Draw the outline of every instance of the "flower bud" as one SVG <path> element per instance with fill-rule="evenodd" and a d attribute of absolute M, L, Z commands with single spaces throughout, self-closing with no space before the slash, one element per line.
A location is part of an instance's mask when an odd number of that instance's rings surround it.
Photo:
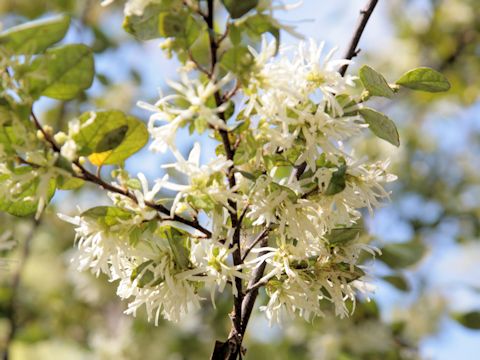
<path fill-rule="evenodd" d="M 68 136 L 63 132 L 58 132 L 58 133 L 54 135 L 54 140 L 58 143 L 56 144 L 62 145 L 68 140 Z"/>
<path fill-rule="evenodd" d="M 42 131 L 41 130 L 37 130 L 36 135 L 37 139 L 41 140 L 45 140 L 45 137 Z"/>

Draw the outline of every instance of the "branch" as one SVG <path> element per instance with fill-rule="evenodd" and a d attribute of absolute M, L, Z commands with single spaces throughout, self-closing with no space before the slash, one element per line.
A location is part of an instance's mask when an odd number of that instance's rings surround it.
<path fill-rule="evenodd" d="M 241 356 L 242 330 L 242 313 L 243 289 L 242 279 L 235 276 L 235 286 L 237 295 L 234 299 L 234 307 L 231 315 L 232 325 L 228 340 L 224 342 L 217 341 L 212 355 L 212 359 L 236 359 Z M 215 39 L 214 20 L 214 0 L 208 0 L 207 5 L 208 13 L 205 19 L 208 27 L 208 31 L 210 46 L 211 64 L 210 73 L 212 78 L 218 61 L 217 52 L 220 42 L 223 38 L 219 40 Z M 240 245 L 242 216 L 239 218 L 237 212 L 237 206 L 236 202 L 230 199 L 228 202 L 231 208 L 230 213 L 231 222 L 234 229 L 233 239 L 231 246 L 236 247 L 232 255 L 234 265 L 242 265 L 242 258 Z M 228 131 L 221 129 L 219 131 L 225 151 L 227 159 L 232 161 L 232 164 L 228 170 L 228 182 L 231 189 L 236 186 L 234 167 L 233 162 L 235 150 L 230 142 Z M 220 90 L 214 94 L 216 106 L 220 106 L 232 96 L 236 93 L 236 89 L 225 97 L 222 96 Z M 218 116 L 226 123 L 225 114 L 222 111 Z"/>
<path fill-rule="evenodd" d="M 87 170 L 78 160 L 73 161 L 73 163 L 80 171 L 80 175 L 74 174 L 74 176 L 91 183 L 95 184 L 108 191 L 120 194 L 131 199 L 136 203 L 139 202 L 133 193 L 126 189 L 115 186 L 103 180 L 103 179 Z M 211 237 L 211 232 L 200 225 L 197 219 L 191 220 L 186 219 L 176 214 L 172 217 L 164 218 L 164 220 L 171 220 L 179 222 L 196 229 L 203 233 L 207 237 Z M 31 114 L 34 123 L 38 129 L 43 135 L 45 139 L 50 145 L 55 152 L 60 153 L 61 150 L 59 146 L 50 134 L 43 128 L 32 109 Z M 145 205 L 163 214 L 170 216 L 170 210 L 164 206 L 150 201 L 145 201 Z"/>
<path fill-rule="evenodd" d="M 246 249 L 242 257 L 242 262 L 244 261 L 250 252 L 261 240 L 265 238 L 265 237 L 268 233 L 269 229 L 267 228 L 263 230 Z"/>
<path fill-rule="evenodd" d="M 364 31 L 368 21 L 376 6 L 379 0 L 370 0 L 366 7 L 360 11 L 360 16 L 358 21 L 356 30 L 351 40 L 347 51 L 344 58 L 350 60 L 357 56 L 361 49 L 357 49 L 360 39 Z M 345 64 L 340 68 L 339 72 L 343 77 L 348 69 L 349 64 Z"/>
<path fill-rule="evenodd" d="M 260 280 L 263 276 L 267 263 L 264 261 L 253 271 L 252 278 L 249 282 L 248 287 L 248 291 L 243 300 L 242 305 L 242 336 L 244 335 L 258 294 L 258 288 L 260 287 L 253 288 Z M 268 237 L 263 237 L 261 244 L 261 246 L 266 246 L 268 243 Z M 258 255 L 261 256 L 267 253 L 263 252 Z M 259 286 L 264 285 L 263 283 Z"/>

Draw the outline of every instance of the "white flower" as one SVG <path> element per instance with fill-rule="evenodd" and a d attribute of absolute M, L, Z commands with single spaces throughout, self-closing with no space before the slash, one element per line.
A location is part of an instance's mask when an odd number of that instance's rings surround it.
<path fill-rule="evenodd" d="M 223 156 L 218 156 L 216 160 L 204 165 L 200 165 L 200 143 L 195 143 L 189 155 L 188 159 L 184 159 L 182 155 L 177 151 L 173 152 L 178 162 L 164 165 L 163 168 L 173 168 L 187 176 L 189 185 L 182 185 L 166 181 L 164 183 L 164 187 L 171 190 L 178 191 L 171 209 L 173 215 L 179 202 L 187 195 L 194 197 L 205 196 L 210 200 L 223 205 L 229 208 L 228 200 L 236 196 L 233 189 L 228 188 L 224 180 L 224 176 L 232 165 L 232 161 L 227 159 Z M 221 180 L 214 178 L 216 174 L 222 175 Z"/>
<path fill-rule="evenodd" d="M 389 199 L 389 193 L 383 188 L 383 184 L 396 180 L 396 176 L 387 173 L 388 161 L 381 162 L 377 162 L 373 164 L 362 164 L 351 159 L 347 157 L 345 189 L 340 192 L 330 196 L 313 196 L 311 201 L 315 200 L 319 207 L 323 209 L 323 218 L 334 224 L 351 225 L 361 216 L 359 210 L 363 208 L 368 208 L 369 212 L 373 215 L 373 209 L 380 206 L 380 201 L 384 199 Z M 327 183 L 322 176 L 322 169 L 319 169 L 314 176 L 316 178 L 320 188 Z"/>
<path fill-rule="evenodd" d="M 300 241 L 296 245 L 290 244 L 281 245 L 277 248 L 269 247 L 258 248 L 252 251 L 264 254 L 249 262 L 249 266 L 257 266 L 264 261 L 267 263 L 266 273 L 260 282 L 267 282 L 266 289 L 269 296 L 268 304 L 260 309 L 265 312 L 271 324 L 280 322 L 285 315 L 292 317 L 297 313 L 308 321 L 317 316 L 323 316 L 323 312 L 320 306 L 320 300 L 324 299 L 334 303 L 336 315 L 342 317 L 348 316 L 350 312 L 345 303 L 347 299 L 355 302 L 356 290 L 367 294 L 373 290 L 372 286 L 364 281 L 364 271 L 356 265 L 361 251 L 365 250 L 375 255 L 374 249 L 354 241 L 354 242 L 344 247 L 331 247 L 326 243 L 318 243 L 313 247 Z"/>
<path fill-rule="evenodd" d="M 318 47 L 312 40 L 307 44 L 301 43 L 293 57 L 286 56 L 290 48 L 281 48 L 281 59 L 273 59 L 274 43 L 267 44 L 265 39 L 262 44 L 262 50 L 258 53 L 252 49 L 256 64 L 256 70 L 245 92 L 248 96 L 246 113 L 250 114 L 253 109 L 264 124 L 257 130 L 267 140 L 266 151 L 288 150 L 301 142 L 305 150 L 296 161 L 296 165 L 307 161 L 308 168 L 315 169 L 315 161 L 322 152 L 340 152 L 342 142 L 358 134 L 366 126 L 359 115 L 344 116 L 344 109 L 337 99 L 337 95 L 344 94 L 352 99 L 355 87 L 355 78 L 350 76 L 342 77 L 337 70 L 339 66 L 350 63 L 346 60 L 332 60 L 334 50 L 330 51 L 322 60 L 323 42 Z"/>
<path fill-rule="evenodd" d="M 148 181 L 143 173 L 138 173 L 137 175 L 141 190 L 137 189 L 132 190 L 136 200 L 130 199 L 132 198 L 117 193 L 109 192 L 108 195 L 111 198 L 115 205 L 132 212 L 135 214 L 132 221 L 136 224 L 139 224 L 145 221 L 154 219 L 159 213 L 150 205 L 155 204 L 155 197 L 164 186 L 167 183 L 168 175 L 166 175 L 161 179 L 157 179 L 151 190 L 149 190 Z M 115 182 L 114 185 L 119 186 Z"/>
<path fill-rule="evenodd" d="M 68 139 L 61 148 L 61 155 L 70 161 L 74 161 L 77 157 L 77 146 L 74 140 L 72 139 Z"/>
<path fill-rule="evenodd" d="M 76 235 L 75 240 L 78 250 L 72 262 L 79 271 L 89 270 L 98 277 L 102 272 L 112 278 L 116 278 L 114 274 L 120 274 L 122 270 L 120 266 L 122 255 L 124 252 L 128 253 L 128 247 L 125 242 L 125 238 L 121 239 L 118 232 L 109 231 L 104 225 L 99 224 L 97 220 L 92 218 L 80 216 L 71 217 L 63 214 L 58 214 L 59 218 L 74 225 Z"/>
<path fill-rule="evenodd" d="M 192 308 L 198 308 L 200 299 L 197 293 L 198 284 L 195 279 L 186 278 L 182 274 L 186 269 L 178 262 L 175 254 L 168 240 L 163 235 L 159 235 L 156 230 L 140 228 L 141 234 L 136 244 L 132 243 L 130 236 L 132 230 L 138 229 L 138 225 L 132 220 L 118 220 L 116 224 L 108 226 L 94 217 L 86 216 L 79 216 L 71 217 L 59 214 L 60 218 L 75 225 L 76 239 L 78 250 L 72 261 L 73 265 L 80 271 L 89 270 L 97 276 L 101 273 L 106 274 L 110 281 L 119 280 L 117 295 L 124 299 L 131 299 L 126 313 L 135 315 L 139 307 L 145 305 L 149 320 L 154 320 L 157 325 L 160 315 L 171 321 L 178 321 Z"/>
<path fill-rule="evenodd" d="M 191 262 L 195 265 L 195 269 L 184 273 L 183 276 L 203 282 L 209 285 L 211 292 L 211 299 L 214 304 L 214 299 L 215 285 L 219 292 L 222 293 L 226 285 L 230 283 L 233 295 L 237 297 L 237 290 L 235 285 L 235 278 L 240 278 L 248 281 L 248 276 L 240 271 L 242 267 L 233 265 L 231 256 L 237 247 L 230 247 L 230 240 L 223 244 L 203 241 L 199 242 L 192 244 L 191 255 Z M 229 237 L 231 240 L 232 231 Z"/>
<path fill-rule="evenodd" d="M 205 83 L 197 79 L 190 79 L 185 71 L 180 72 L 180 82 L 167 81 L 168 85 L 178 93 L 162 97 L 154 106 L 140 101 L 137 106 L 154 112 L 149 121 L 148 129 L 154 141 L 150 147 L 152 151 L 164 152 L 169 148 L 175 151 L 176 147 L 174 143 L 175 134 L 178 127 L 185 126 L 188 122 L 193 121 L 205 122 L 204 127 L 208 125 L 214 128 L 226 129 L 224 121 L 219 118 L 218 113 L 225 111 L 229 103 L 226 103 L 218 107 L 213 106 L 207 102 L 216 92 L 234 79 L 233 75 L 229 73 L 219 81 L 215 78 Z M 168 121 L 167 125 L 157 126 L 158 121 Z M 185 104 L 181 107 L 178 103 Z"/>
<path fill-rule="evenodd" d="M 135 315 L 140 306 L 145 305 L 149 321 L 154 320 L 157 326 L 160 314 L 168 320 L 177 322 L 191 310 L 200 308 L 200 298 L 197 292 L 197 282 L 183 275 L 183 269 L 177 264 L 175 256 L 167 240 L 152 234 L 151 243 L 154 247 L 144 248 L 143 257 L 124 259 L 125 272 L 118 286 L 117 293 L 121 298 L 135 298 L 129 304 L 125 313 Z M 138 272 L 133 276 L 134 271 Z M 139 265 L 143 267 L 139 270 Z"/>

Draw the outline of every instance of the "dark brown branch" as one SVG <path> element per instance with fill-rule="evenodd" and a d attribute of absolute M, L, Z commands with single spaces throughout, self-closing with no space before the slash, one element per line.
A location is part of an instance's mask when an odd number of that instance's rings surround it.
<path fill-rule="evenodd" d="M 243 286 L 241 278 L 235 277 L 235 286 L 237 294 L 234 299 L 234 307 L 231 314 L 232 326 L 228 339 L 225 343 L 217 341 L 212 355 L 212 359 L 236 359 L 241 357 L 242 329 L 242 316 Z M 218 59 L 217 52 L 221 38 L 217 41 L 214 26 L 214 0 L 208 0 L 207 3 L 208 12 L 205 18 L 208 28 L 208 32 L 210 44 L 211 67 L 210 72 L 213 78 Z M 229 200 L 231 224 L 234 229 L 233 239 L 231 246 L 236 248 L 232 254 L 234 265 L 242 265 L 242 258 L 240 245 L 241 233 L 241 221 L 243 217 L 238 218 L 237 209 L 237 205 L 235 201 Z M 226 130 L 220 128 L 219 132 L 225 151 L 227 159 L 233 162 L 235 150 L 230 141 L 229 134 Z M 234 167 L 232 164 L 228 171 L 228 182 L 231 189 L 236 186 Z M 215 93 L 215 98 L 216 106 L 220 106 L 234 94 L 235 90 L 226 98 L 221 95 L 220 90 Z M 226 123 L 225 114 L 222 111 L 218 116 Z"/>
<path fill-rule="evenodd" d="M 345 54 L 344 59 L 350 60 L 357 56 L 360 51 L 357 47 L 368 22 L 379 0 L 369 0 L 369 1 L 365 8 L 360 11 L 360 16 L 357 24 L 356 29 L 350 41 L 350 43 L 346 53 Z M 298 166 L 297 171 L 297 179 L 299 179 L 306 169 L 306 163 L 304 162 Z M 348 68 L 349 64 L 345 64 L 339 69 L 339 73 L 343 76 L 345 75 Z"/>
<path fill-rule="evenodd" d="M 131 199 L 132 200 L 137 203 L 138 201 L 133 193 L 126 189 L 118 187 L 108 183 L 98 176 L 89 171 L 76 159 L 73 163 L 79 170 L 80 174 L 74 174 L 74 176 L 91 183 L 95 184 L 108 191 L 120 194 Z M 59 146 L 50 134 L 42 126 L 32 110 L 31 116 L 35 125 L 55 152 L 60 153 L 61 150 Z M 174 216 L 163 219 L 177 221 L 196 229 L 203 233 L 207 237 L 211 237 L 211 232 L 200 225 L 196 219 L 192 220 L 188 220 L 176 214 Z M 170 216 L 170 210 L 164 206 L 150 201 L 145 201 L 145 204 L 149 207 L 165 215 Z"/>
<path fill-rule="evenodd" d="M 194 57 L 190 49 L 188 51 L 188 56 L 189 60 L 193 62 L 195 65 L 198 71 L 199 71 L 203 73 L 210 78 L 212 76 L 211 72 L 203 67 Z"/>
<path fill-rule="evenodd" d="M 253 241 L 250 245 L 246 248 L 242 257 L 242 262 L 244 261 L 252 249 L 261 241 L 267 236 L 269 229 L 264 229 Z"/>
<path fill-rule="evenodd" d="M 242 305 L 242 338 L 245 333 L 251 314 L 253 310 L 256 299 L 258 295 L 258 287 L 253 289 L 246 294 L 243 300 Z M 264 261 L 253 271 L 252 278 L 248 284 L 248 288 L 252 288 L 256 284 L 258 283 L 263 276 L 266 266 L 266 262 Z M 261 246 L 266 246 L 268 243 L 268 237 L 263 237 L 261 244 Z M 263 252 L 258 255 L 261 256 L 267 253 Z"/>
<path fill-rule="evenodd" d="M 347 51 L 344 57 L 345 59 L 350 60 L 357 56 L 360 51 L 357 47 L 370 17 L 374 10 L 379 0 L 370 0 L 366 7 L 360 11 L 360 16 L 357 25 L 356 29 L 351 40 Z M 345 64 L 340 68 L 339 73 L 344 76 L 348 68 L 348 64 Z"/>

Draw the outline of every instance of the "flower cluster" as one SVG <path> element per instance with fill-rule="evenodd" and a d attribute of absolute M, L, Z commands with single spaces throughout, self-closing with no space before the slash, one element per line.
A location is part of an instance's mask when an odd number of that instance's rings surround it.
<path fill-rule="evenodd" d="M 232 264 L 229 256 L 233 252 L 228 243 L 208 242 L 198 239 L 193 235 L 176 227 L 173 221 L 157 221 L 158 213 L 146 204 L 146 202 L 157 202 L 156 196 L 163 186 L 168 186 L 168 177 L 158 181 L 150 190 L 144 174 L 138 174 L 138 179 L 128 179 L 132 187 L 141 187 L 134 190 L 135 199 L 113 193 L 109 194 L 115 206 L 93 208 L 75 217 L 59 214 L 60 218 L 74 225 L 78 250 L 72 262 L 79 271 L 89 270 L 95 275 L 105 274 L 110 281 L 118 281 L 117 294 L 122 298 L 131 300 L 125 313 L 135 315 L 139 307 L 145 305 L 149 320 L 153 318 L 157 325 L 160 315 L 171 321 L 179 321 L 189 310 L 198 309 L 201 298 L 199 292 L 206 285 L 210 288 L 212 300 L 216 289 L 222 292 L 228 282 L 233 282 L 235 276 L 242 276 L 238 268 Z"/>
<path fill-rule="evenodd" d="M 321 306 L 326 301 L 333 302 L 337 316 L 348 315 L 346 300 L 355 300 L 355 292 L 371 288 L 364 282 L 364 272 L 356 262 L 363 249 L 375 256 L 375 250 L 354 237 L 343 243 L 336 243 L 331 234 L 354 227 L 361 217 L 360 209 L 367 208 L 371 213 L 388 194 L 382 185 L 396 178 L 387 172 L 388 162 L 362 163 L 344 148 L 344 142 L 368 127 L 356 111 L 360 97 L 356 78 L 351 76 L 342 77 L 337 71 L 338 67 L 349 62 L 345 60 L 332 60 L 333 50 L 322 59 L 323 43 L 319 46 L 312 42 L 302 43 L 292 57 L 288 49 L 283 49 L 279 60 L 273 58 L 274 44 L 264 44 L 261 52 L 256 54 L 256 75 L 246 90 L 246 110 L 252 122 L 256 121 L 259 125 L 251 130 L 252 137 L 263 147 L 259 162 L 259 154 L 240 167 L 247 171 L 263 169 L 263 173 L 249 189 L 247 217 L 253 225 L 271 228 L 269 247 L 258 248 L 253 252 L 264 254 L 250 261 L 253 267 L 267 261 L 266 274 L 261 281 L 265 283 L 269 301 L 263 309 L 271 322 L 279 322 L 282 314 L 292 315 L 297 313 L 307 319 L 323 314 Z"/>
<path fill-rule="evenodd" d="M 231 90 L 233 75 L 229 73 L 219 76 L 219 69 L 208 79 L 192 79 L 185 69 L 181 70 L 180 82 L 169 82 L 175 94 L 163 96 L 153 105 L 141 102 L 139 106 L 152 112 L 148 126 L 154 152 L 171 151 L 176 161 L 162 167 L 183 174 L 183 183 L 173 182 L 167 175 L 156 180 L 152 190 L 142 173 L 134 180 L 123 170 L 117 172 L 117 180 L 113 185 L 126 191 L 109 193 L 114 206 L 95 208 L 73 218 L 61 216 L 76 226 L 79 252 L 74 262 L 80 271 L 88 269 L 97 275 L 104 272 L 111 281 L 118 281 L 118 296 L 130 300 L 127 313 L 135 314 L 140 306 L 146 306 L 149 319 L 159 320 L 160 315 L 169 320 L 178 321 L 190 310 L 199 308 L 203 290 L 207 292 L 215 304 L 215 294 L 229 287 L 234 296 L 239 296 L 235 283 L 238 278 L 246 286 L 256 269 L 266 263 L 265 273 L 258 284 L 265 286 L 268 302 L 261 308 L 272 324 L 298 314 L 308 320 L 324 314 L 326 304 L 330 301 L 339 317 L 347 316 L 358 292 L 368 293 L 372 288 L 366 280 L 366 270 L 358 261 L 363 250 L 374 256 L 378 250 L 368 244 L 359 231 L 362 208 L 372 212 L 388 194 L 382 186 L 395 178 L 387 172 L 388 162 L 359 162 L 344 144 L 367 127 L 358 111 L 361 95 L 356 77 L 343 77 L 335 70 L 347 60 L 332 60 L 333 50 L 322 58 L 323 45 L 303 44 L 290 56 L 289 49 L 282 49 L 280 59 L 275 58 L 275 44 L 264 43 L 263 49 L 254 56 L 253 72 L 250 81 L 243 84 L 244 108 L 233 117 L 243 123 L 230 124 L 224 116 L 229 102 L 211 101 L 219 91 Z M 176 146 L 176 133 L 181 126 L 201 133 L 207 130 L 219 140 L 222 133 L 237 141 L 233 145 L 234 156 L 227 156 L 224 143 L 219 145 L 216 158 L 202 165 L 200 159 L 200 145 L 196 142 L 186 158 Z M 176 216 L 189 219 L 189 224 L 200 224 L 199 214 L 206 215 L 207 235 L 176 221 Z M 231 222 L 234 213 L 242 224 L 240 237 Z M 260 246 L 252 241 L 261 233 L 266 233 L 266 246 Z M 174 191 L 174 197 L 160 199 L 156 196 L 163 190 Z M 241 263 L 232 261 L 236 252 L 245 255 Z M 169 205 L 170 214 L 157 211 L 164 204 Z"/>

